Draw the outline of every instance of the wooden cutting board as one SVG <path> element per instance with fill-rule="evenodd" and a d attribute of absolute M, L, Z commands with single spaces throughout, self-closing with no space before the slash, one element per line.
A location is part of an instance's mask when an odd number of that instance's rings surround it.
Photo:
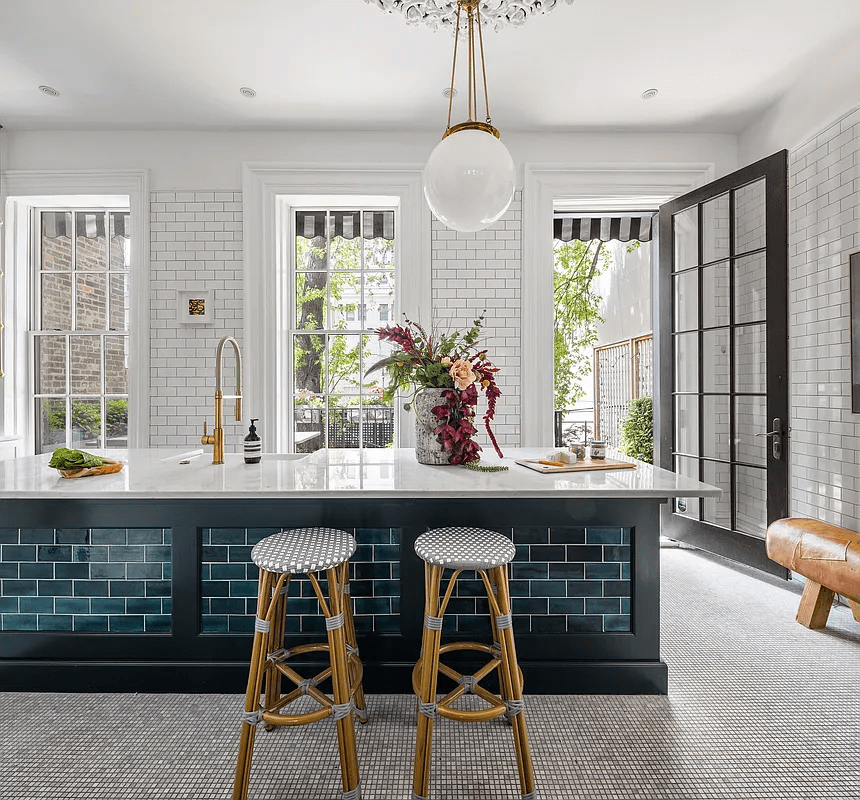
<path fill-rule="evenodd" d="M 556 473 L 603 470 L 634 469 L 638 466 L 634 463 L 607 458 L 600 460 L 587 459 L 562 466 L 555 466 L 539 463 L 539 459 L 530 459 L 518 460 L 514 463 L 542 473 Z"/>
<path fill-rule="evenodd" d="M 78 478 L 97 475 L 109 474 L 119 472 L 123 466 L 123 462 L 105 459 L 106 463 L 102 465 L 94 467 L 88 467 L 73 469 L 58 469 L 58 471 L 63 478 Z"/>

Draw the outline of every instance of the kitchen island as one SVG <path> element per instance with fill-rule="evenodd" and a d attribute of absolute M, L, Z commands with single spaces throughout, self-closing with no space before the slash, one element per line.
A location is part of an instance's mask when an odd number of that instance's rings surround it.
<path fill-rule="evenodd" d="M 638 462 L 635 469 L 544 475 L 515 464 L 515 459 L 543 457 L 545 450 L 510 450 L 503 462 L 510 471 L 483 473 L 460 467 L 419 465 L 410 449 L 321 450 L 307 456 L 263 455 L 261 464 L 245 465 L 240 455 L 228 455 L 224 465 L 214 466 L 209 453 L 183 464 L 166 450 L 109 451 L 126 465 L 116 474 L 68 480 L 47 466 L 50 455 L 0 461 L 0 685 L 9 690 L 240 692 L 246 679 L 256 600 L 256 567 L 249 561 L 252 545 L 278 529 L 307 526 L 339 527 L 354 531 L 359 548 L 352 560 L 352 593 L 367 691 L 407 692 L 420 643 L 423 614 L 423 565 L 412 550 L 416 537 L 429 528 L 451 525 L 493 528 L 512 537 L 518 550 L 510 571 L 514 627 L 527 693 L 666 693 L 668 670 L 659 653 L 659 507 L 673 497 L 717 497 L 720 489 Z M 445 618 L 446 637 L 470 639 L 489 631 L 479 579 L 462 578 Z M 292 582 L 287 641 L 325 636 L 308 581 Z"/>

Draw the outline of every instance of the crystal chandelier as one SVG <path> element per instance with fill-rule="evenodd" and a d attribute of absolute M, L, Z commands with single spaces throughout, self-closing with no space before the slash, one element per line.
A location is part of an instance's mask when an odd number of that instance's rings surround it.
<path fill-rule="evenodd" d="M 401 12 L 410 24 L 424 23 L 435 30 L 441 27 L 452 28 L 457 24 L 459 4 L 456 0 L 364 0 L 387 12 Z M 563 1 L 570 6 L 575 0 L 480 0 L 480 14 L 483 25 L 491 27 L 497 31 L 509 25 L 517 26 L 522 25 L 529 17 L 548 13 Z"/>

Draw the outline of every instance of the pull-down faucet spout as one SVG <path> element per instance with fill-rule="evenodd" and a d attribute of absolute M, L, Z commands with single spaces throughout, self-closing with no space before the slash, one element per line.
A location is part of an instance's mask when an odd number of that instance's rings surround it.
<path fill-rule="evenodd" d="M 203 435 L 200 440 L 204 444 L 213 444 L 213 464 L 224 464 L 223 397 L 222 390 L 222 366 L 224 345 L 229 342 L 234 349 L 236 362 L 236 372 L 235 417 L 236 421 L 241 421 L 241 399 L 242 395 L 241 366 L 241 356 L 238 344 L 232 336 L 224 336 L 219 342 L 216 353 L 215 392 L 215 420 L 213 434 L 208 436 L 206 430 L 207 425 L 205 421 Z"/>

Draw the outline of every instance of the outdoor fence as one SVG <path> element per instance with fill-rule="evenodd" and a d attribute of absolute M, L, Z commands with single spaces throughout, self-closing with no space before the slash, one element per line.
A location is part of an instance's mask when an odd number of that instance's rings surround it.
<path fill-rule="evenodd" d="M 568 447 L 574 444 L 588 441 L 594 438 L 594 428 L 593 407 L 586 408 L 566 409 L 556 409 L 554 413 L 554 443 L 556 447 Z"/>
<path fill-rule="evenodd" d="M 298 452 L 310 452 L 324 447 L 335 448 L 380 448 L 392 446 L 394 439 L 394 408 L 390 406 L 366 406 L 360 407 L 352 407 L 324 409 L 323 408 L 301 407 L 295 409 L 294 414 L 297 448 Z M 316 435 L 308 436 L 308 432 Z"/>

